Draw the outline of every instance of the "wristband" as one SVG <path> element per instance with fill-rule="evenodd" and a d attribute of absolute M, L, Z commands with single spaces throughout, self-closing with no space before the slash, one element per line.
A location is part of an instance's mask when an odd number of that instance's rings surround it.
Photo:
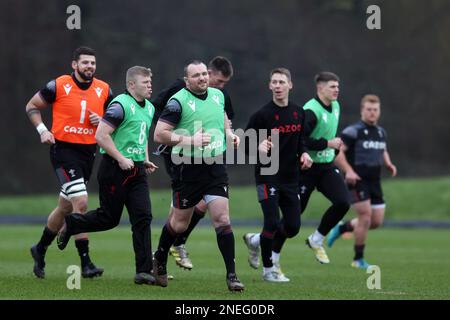
<path fill-rule="evenodd" d="M 43 132 L 48 131 L 47 127 L 42 123 L 40 123 L 36 128 L 36 129 L 41 136 Z"/>

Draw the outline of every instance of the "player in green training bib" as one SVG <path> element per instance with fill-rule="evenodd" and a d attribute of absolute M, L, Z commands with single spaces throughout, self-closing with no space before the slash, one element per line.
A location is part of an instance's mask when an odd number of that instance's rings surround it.
<path fill-rule="evenodd" d="M 176 127 L 176 132 L 189 136 L 193 136 L 196 132 L 201 131 L 209 133 L 211 138 L 208 144 L 204 146 L 186 145 L 182 146 L 178 145 L 173 146 L 172 150 L 172 154 L 178 154 L 185 157 L 204 158 L 210 158 L 215 157 L 224 153 L 226 149 L 224 129 L 224 94 L 218 89 L 209 87 L 205 98 L 203 99 L 185 88 L 180 90 L 170 98 L 179 102 L 181 106 L 184 106 L 180 121 Z"/>
<path fill-rule="evenodd" d="M 226 281 L 229 291 L 244 291 L 244 286 L 236 276 L 234 236 L 230 222 L 228 196 L 228 178 L 225 166 L 222 161 L 209 161 L 214 159 L 220 160 L 226 149 L 226 140 L 233 141 L 238 145 L 239 139 L 229 130 L 229 122 L 224 110 L 224 96 L 220 90 L 209 87 L 209 77 L 206 65 L 199 61 L 193 61 L 185 67 L 185 77 L 186 87 L 177 92 L 168 102 L 158 121 L 155 131 L 155 142 L 172 146 L 172 187 L 173 193 L 171 214 L 161 233 L 158 248 L 155 254 L 154 267 L 156 281 L 163 286 L 167 286 L 167 261 L 169 250 L 179 235 L 187 229 L 196 204 L 203 199 L 206 204 L 216 231 L 218 246 L 226 266 Z"/>
<path fill-rule="evenodd" d="M 345 183 L 338 169 L 334 164 L 334 158 L 342 143 L 341 139 L 336 137 L 340 114 L 340 106 L 337 100 L 339 92 L 339 77 L 331 72 L 320 72 L 315 78 L 317 93 L 316 97 L 307 102 L 304 106 L 305 114 L 305 134 L 308 138 L 306 143 L 313 162 L 312 167 L 301 174 L 299 181 L 302 213 L 306 207 L 311 194 L 316 188 L 331 202 L 331 206 L 326 210 L 316 231 L 307 238 L 306 243 L 313 251 L 317 260 L 323 264 L 329 263 L 329 259 L 323 247 L 323 239 L 337 223 L 342 219 L 349 209 L 350 205 Z"/>
<path fill-rule="evenodd" d="M 136 66 L 128 69 L 126 77 L 127 90 L 112 101 L 97 129 L 96 140 L 101 149 L 103 156 L 98 175 L 100 207 L 83 215 L 75 213 L 65 217 L 65 225 L 58 235 L 58 247 L 63 251 L 71 235 L 83 232 L 94 232 L 112 229 L 118 225 L 125 205 L 129 213 L 132 228 L 136 273 L 134 279 L 135 284 L 155 284 L 155 278 L 151 273 L 152 269 L 151 224 L 152 218 L 147 174 L 156 170 L 156 166 L 148 159 L 148 137 L 155 110 L 154 106 L 148 101 L 152 93 L 151 73 L 150 69 L 144 67 Z"/>
<path fill-rule="evenodd" d="M 232 63 L 226 57 L 220 56 L 215 56 L 208 64 L 209 87 L 220 89 L 224 96 L 224 108 L 231 125 L 231 120 L 233 120 L 234 112 L 231 99 L 224 87 L 229 82 L 233 75 L 233 70 Z M 207 210 L 206 203 L 202 199 L 195 207 L 188 227 L 176 240 L 170 250 L 169 255 L 173 256 L 177 265 L 182 268 L 190 271 L 194 266 L 190 258 L 186 247 L 186 243 L 191 233 L 200 220 L 204 218 Z M 186 83 L 183 79 L 179 78 L 170 86 L 162 91 L 152 101 L 157 111 L 162 112 L 162 111 L 171 97 L 180 90 L 186 87 Z M 166 145 L 159 145 L 155 154 L 160 155 L 164 158 L 165 169 L 170 177 L 172 173 L 172 165 L 171 156 L 172 148 Z M 170 210 L 173 210 L 172 205 Z"/>
<path fill-rule="evenodd" d="M 340 113 L 340 106 L 338 101 L 331 101 L 331 105 L 324 107 L 320 101 L 316 99 L 312 99 L 306 103 L 303 108 L 305 111 L 310 110 L 318 120 L 316 126 L 310 134 L 310 138 L 317 140 L 321 139 L 330 140 L 335 139 L 337 131 Z M 316 163 L 329 163 L 333 162 L 335 155 L 335 149 L 328 146 L 323 150 L 314 150 L 308 151 L 315 164 Z"/>
<path fill-rule="evenodd" d="M 151 125 L 155 110 L 152 104 L 147 100 L 145 100 L 141 107 L 132 96 L 126 93 L 118 96 L 110 103 L 117 103 L 122 106 L 123 114 L 123 120 L 121 124 L 111 135 L 111 137 L 117 150 L 126 158 L 139 162 L 145 161 L 147 154 L 148 132 Z M 100 151 L 103 155 L 106 153 L 105 149 L 101 148 Z"/>

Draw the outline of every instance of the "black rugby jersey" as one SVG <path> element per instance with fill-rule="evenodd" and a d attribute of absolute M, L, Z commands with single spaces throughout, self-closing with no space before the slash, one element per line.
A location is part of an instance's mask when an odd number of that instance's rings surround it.
<path fill-rule="evenodd" d="M 290 183 L 298 181 L 300 168 L 299 159 L 300 155 L 306 151 L 303 134 L 304 116 L 304 112 L 302 108 L 296 104 L 291 102 L 285 107 L 280 107 L 271 101 L 250 117 L 246 130 L 253 129 L 258 133 L 258 129 L 263 129 L 268 130 L 267 135 L 270 135 L 271 128 L 279 131 L 279 171 L 274 175 L 261 175 L 261 168 L 271 166 L 270 164 L 266 165 L 262 165 L 259 160 L 255 167 L 255 179 L 257 184 L 266 183 Z M 250 146 L 246 143 L 246 150 Z M 258 144 L 260 143 L 258 135 Z M 255 153 L 255 150 L 250 151 Z"/>
<path fill-rule="evenodd" d="M 387 145 L 386 142 L 386 131 L 380 126 L 367 124 L 362 121 L 360 121 L 347 127 L 341 132 L 341 138 L 348 148 L 345 154 L 349 163 L 358 175 L 362 178 L 380 178 L 381 172 L 381 168 L 384 163 L 384 159 L 383 155 Z"/>

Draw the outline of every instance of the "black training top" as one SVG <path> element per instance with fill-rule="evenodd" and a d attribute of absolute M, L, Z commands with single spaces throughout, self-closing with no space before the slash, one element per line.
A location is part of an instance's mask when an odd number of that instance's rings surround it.
<path fill-rule="evenodd" d="M 382 127 L 375 125 L 370 125 L 362 121 L 356 123 L 345 128 L 341 133 L 341 137 L 348 149 L 345 154 L 349 163 L 358 175 L 362 178 L 375 179 L 379 179 L 381 174 L 381 168 L 384 163 L 384 152 L 386 149 L 386 132 Z"/>
<path fill-rule="evenodd" d="M 279 152 L 279 168 L 277 173 L 273 175 L 261 175 L 261 168 L 265 168 L 270 167 L 273 160 L 268 164 L 264 165 L 260 163 L 259 156 L 255 169 L 255 179 L 257 184 L 266 183 L 294 183 L 298 182 L 300 169 L 299 158 L 302 153 L 306 151 L 304 140 L 303 128 L 304 124 L 304 112 L 302 108 L 293 102 L 289 102 L 287 107 L 280 107 L 271 101 L 251 116 L 248 124 L 246 130 L 252 129 L 256 130 L 258 138 L 257 147 L 263 139 L 259 140 L 259 129 L 267 130 L 267 136 L 270 136 L 271 129 L 276 129 L 279 133 L 279 145 L 274 147 L 269 154 L 270 157 L 274 152 Z M 247 150 L 251 154 L 255 154 L 257 150 Z M 246 149 L 252 145 L 247 142 Z"/>

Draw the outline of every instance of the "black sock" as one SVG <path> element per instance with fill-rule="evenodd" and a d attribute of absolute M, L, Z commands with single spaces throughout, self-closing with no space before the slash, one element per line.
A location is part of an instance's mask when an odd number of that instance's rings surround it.
<path fill-rule="evenodd" d="M 87 239 L 79 239 L 74 241 L 79 255 L 81 260 L 81 264 L 82 268 L 83 268 L 91 262 L 89 255 L 89 240 Z"/>
<path fill-rule="evenodd" d="M 354 228 L 351 224 L 351 220 L 349 220 L 339 227 L 339 230 L 341 234 L 345 233 L 346 232 L 351 232 L 355 229 Z"/>
<path fill-rule="evenodd" d="M 43 231 L 41 238 L 36 247 L 37 247 L 37 251 L 41 254 L 45 254 L 48 246 L 51 244 L 57 235 L 57 233 L 52 231 L 46 226 Z"/>
<path fill-rule="evenodd" d="M 187 229 L 182 233 L 178 236 L 173 245 L 175 246 L 179 246 L 186 243 L 187 239 L 192 231 L 201 219 L 205 217 L 205 212 L 200 211 L 196 208 L 194 208 L 194 212 L 191 219 L 190 223 Z"/>
<path fill-rule="evenodd" d="M 282 225 L 280 225 L 275 233 L 273 238 L 272 249 L 275 253 L 280 253 L 285 242 L 287 238 L 286 234 Z"/>
<path fill-rule="evenodd" d="M 363 258 L 365 245 L 364 244 L 362 245 L 355 245 L 354 248 L 355 253 L 354 260 L 358 260 Z"/>
<path fill-rule="evenodd" d="M 162 232 L 159 241 L 158 248 L 154 256 L 158 261 L 159 263 L 163 263 L 163 264 L 167 262 L 168 254 L 170 248 L 176 239 L 179 234 L 175 233 L 175 232 L 170 226 L 169 222 L 167 221 L 162 230 Z"/>
<path fill-rule="evenodd" d="M 223 257 L 225 263 L 227 275 L 231 273 L 235 273 L 235 244 L 234 235 L 232 229 L 230 225 L 219 227 L 215 229 L 216 233 L 218 246 Z"/>
<path fill-rule="evenodd" d="M 269 268 L 273 266 L 272 259 L 271 260 L 273 243 L 274 234 L 267 231 L 263 230 L 260 235 L 260 243 L 263 265 L 265 268 Z"/>

